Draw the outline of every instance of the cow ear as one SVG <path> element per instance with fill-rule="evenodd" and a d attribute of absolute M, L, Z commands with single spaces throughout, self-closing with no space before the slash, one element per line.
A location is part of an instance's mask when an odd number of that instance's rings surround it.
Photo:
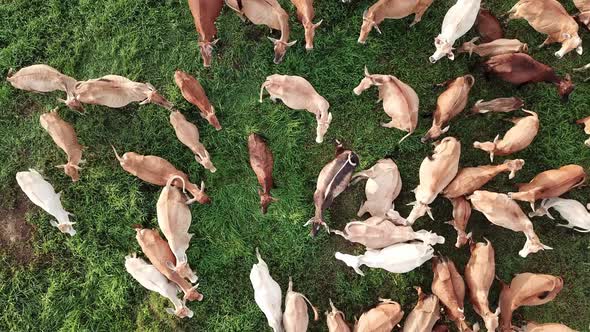
<path fill-rule="evenodd" d="M 268 39 L 274 44 L 275 44 L 279 41 L 277 39 L 270 37 L 267 36 Z"/>
<path fill-rule="evenodd" d="M 331 111 L 328 115 L 328 123 L 331 123 L 332 119 L 333 119 Z"/>
<path fill-rule="evenodd" d="M 454 54 L 453 52 L 449 52 L 447 55 L 448 59 L 453 60 L 454 60 Z"/>
<path fill-rule="evenodd" d="M 363 17 L 364 19 L 367 15 L 368 11 L 368 9 L 365 9 L 365 11 L 363 13 Z"/>
<path fill-rule="evenodd" d="M 220 39 L 218 39 L 220 38 L 216 39 L 213 41 L 211 43 L 212 46 L 216 45 L 217 43 Z"/>
<path fill-rule="evenodd" d="M 290 42 L 286 44 L 289 48 L 290 47 L 296 44 L 297 42 L 297 40 Z"/>
<path fill-rule="evenodd" d="M 317 28 L 322 24 L 323 20 L 324 19 L 321 20 L 318 22 L 314 24 L 314 29 Z"/>
<path fill-rule="evenodd" d="M 58 227 L 58 223 L 54 220 L 50 220 L 50 224 L 55 227 Z"/>

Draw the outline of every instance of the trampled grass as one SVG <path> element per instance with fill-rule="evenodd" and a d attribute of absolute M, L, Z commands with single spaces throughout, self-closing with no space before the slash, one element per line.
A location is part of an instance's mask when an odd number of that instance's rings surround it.
<path fill-rule="evenodd" d="M 575 75 L 577 86 L 568 103 L 560 102 L 552 85 L 538 84 L 517 88 L 494 79 L 485 80 L 477 65 L 479 58 L 458 55 L 454 62 L 443 60 L 433 66 L 427 62 L 444 15 L 453 1 L 436 0 L 417 26 L 408 28 L 412 18 L 385 21 L 381 26 L 382 35 L 372 32 L 365 46 L 356 43 L 363 10 L 374 1 L 365 0 L 344 4 L 337 0 L 316 1 L 316 17 L 325 21 L 316 34 L 316 50 L 307 53 L 303 46 L 303 30 L 289 1 L 280 0 L 291 16 L 292 38 L 300 41 L 288 51 L 284 63 L 274 66 L 267 28 L 244 23 L 226 7 L 218 21 L 220 39 L 211 70 L 202 68 L 193 22 L 186 1 L 120 0 L 87 1 L 16 0 L 0 2 L 0 72 L 44 62 L 80 80 L 115 74 L 151 83 L 197 125 L 219 171 L 212 175 L 195 162 L 190 151 L 178 142 L 168 121 L 168 111 L 153 105 L 111 109 L 89 105 L 84 116 L 60 107 L 60 116 L 74 125 L 88 161 L 80 182 L 74 184 L 56 167 L 66 159 L 39 124 L 38 115 L 57 106 L 56 94 L 41 95 L 18 91 L 4 81 L 0 84 L 0 205 L 4 211 L 11 211 L 24 199 L 15 181 L 15 172 L 32 167 L 43 172 L 58 191 L 63 191 L 63 205 L 76 216 L 78 235 L 70 239 L 49 225 L 49 216 L 30 205 L 25 219 L 35 227 L 29 244 L 34 258 L 24 265 L 3 248 L 0 254 L 0 330 L 5 331 L 148 331 L 267 331 L 266 320 L 254 301 L 248 273 L 255 260 L 254 248 L 258 246 L 274 277 L 286 291 L 289 276 L 294 277 L 295 289 L 306 294 L 321 310 L 327 310 L 330 297 L 351 321 L 383 296 L 400 302 L 408 314 L 417 299 L 411 286 L 420 285 L 429 290 L 432 274 L 429 263 L 410 273 L 399 275 L 369 269 L 363 278 L 333 258 L 334 252 L 361 253 L 362 248 L 325 233 L 312 240 L 303 224 L 313 213 L 313 193 L 318 172 L 333 156 L 331 141 L 337 137 L 359 154 L 364 169 L 385 156 L 395 158 L 403 178 L 403 192 L 395 203 L 403 216 L 408 215 L 420 163 L 432 148 L 418 139 L 430 126 L 438 91 L 432 85 L 471 72 L 476 78 L 468 108 L 477 100 L 516 95 L 525 100 L 527 108 L 539 113 L 541 131 L 531 147 L 511 157 L 526 159 L 525 167 L 512 182 L 502 175 L 487 185 L 486 189 L 506 192 L 542 171 L 571 163 L 590 166 L 590 150 L 583 145 L 586 135 L 573 121 L 589 114 L 590 88 L 581 75 Z M 194 237 L 187 255 L 198 273 L 205 301 L 189 305 L 196 317 L 181 321 L 165 313 L 168 301 L 144 289 L 124 271 L 124 256 L 139 249 L 131 224 L 157 227 L 155 206 L 160 188 L 142 182 L 122 170 L 110 149 L 112 143 L 120 152 L 131 151 L 164 157 L 189 174 L 194 183 L 204 179 L 213 202 L 210 206 L 192 205 Z M 555 248 L 523 259 L 517 255 L 525 237 L 489 224 L 481 214 L 474 212 L 469 226 L 476 239 L 489 238 L 496 248 L 498 277 L 507 281 L 518 272 L 538 272 L 564 276 L 565 286 L 555 301 L 545 305 L 517 310 L 515 321 L 562 322 L 581 331 L 590 329 L 590 237 L 561 228 L 546 218 L 534 219 L 535 229 L 544 243 Z M 396 143 L 405 133 L 378 125 L 388 119 L 376 102 L 376 89 L 355 97 L 351 90 L 360 81 L 365 64 L 374 73 L 393 74 L 414 87 L 421 99 L 419 130 L 400 145 Z M 315 144 L 315 120 L 312 114 L 288 110 L 284 105 L 257 101 L 258 88 L 267 76 L 275 73 L 299 75 L 307 78 L 331 103 L 334 118 L 324 144 Z M 510 127 L 502 115 L 469 116 L 466 111 L 451 122 L 450 134 L 463 141 L 461 164 L 465 166 L 488 164 L 488 155 L 471 147 L 473 140 L 490 140 Z M 267 137 L 275 158 L 273 195 L 279 199 L 264 217 L 259 211 L 256 179 L 248 163 L 246 140 L 252 130 Z M 177 67 L 196 76 L 204 86 L 224 128 L 216 133 L 182 97 L 172 79 Z M 557 48 L 535 49 L 545 39 L 522 21 L 513 21 L 507 26 L 506 35 L 529 43 L 533 57 L 556 67 L 561 75 L 590 61 L 587 56 L 568 55 L 561 61 L 552 56 Z M 430 229 L 446 237 L 448 242 L 436 249 L 451 257 L 462 269 L 469 256 L 467 248 L 454 249 L 455 232 L 443 222 L 450 219 L 451 209 L 447 200 L 439 199 L 432 205 L 436 222 L 421 218 L 416 227 Z M 341 195 L 327 215 L 330 226 L 340 229 L 354 217 L 363 197 L 363 185 L 355 185 Z M 484 4 L 498 15 L 508 10 L 514 1 L 495 0 Z M 582 188 L 565 195 L 587 203 L 590 189 Z M 310 324 L 313 331 L 325 330 L 325 319 Z M 500 285 L 495 284 L 491 296 L 495 308 Z M 467 304 L 468 321 L 478 318 Z M 586 45 L 590 34 L 580 29 Z M 475 35 L 470 31 L 460 42 L 468 40 Z M 563 4 L 574 14 L 572 2 Z"/>

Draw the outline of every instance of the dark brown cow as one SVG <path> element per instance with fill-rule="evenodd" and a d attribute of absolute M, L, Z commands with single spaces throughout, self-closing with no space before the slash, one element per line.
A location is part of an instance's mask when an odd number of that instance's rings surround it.
<path fill-rule="evenodd" d="M 201 112 L 200 115 L 204 118 L 217 130 L 221 130 L 222 128 L 216 116 L 214 107 L 211 104 L 203 88 L 197 79 L 187 73 L 180 70 L 175 71 L 175 82 L 181 91 L 184 98 L 190 103 L 198 107 Z"/>
<path fill-rule="evenodd" d="M 199 35 L 199 46 L 204 66 L 209 68 L 211 65 L 212 51 L 214 46 L 218 40 L 214 40 L 214 38 L 217 34 L 217 29 L 215 25 L 215 21 L 220 14 L 223 7 L 223 0 L 188 0 L 189 7 L 193 16 L 196 28 Z"/>
<path fill-rule="evenodd" d="M 271 151 L 262 137 L 254 133 L 251 133 L 248 139 L 248 147 L 250 158 L 250 164 L 256 175 L 259 183 L 262 187 L 262 191 L 259 188 L 260 202 L 263 215 L 267 212 L 268 205 L 277 200 L 270 195 L 270 191 L 273 186 L 272 170 L 273 166 L 273 157 Z"/>
<path fill-rule="evenodd" d="M 481 42 L 486 43 L 499 39 L 503 38 L 504 34 L 503 30 L 497 18 L 488 10 L 484 9 L 480 9 L 478 15 L 476 24 L 476 28 L 478 32 L 481 37 Z"/>

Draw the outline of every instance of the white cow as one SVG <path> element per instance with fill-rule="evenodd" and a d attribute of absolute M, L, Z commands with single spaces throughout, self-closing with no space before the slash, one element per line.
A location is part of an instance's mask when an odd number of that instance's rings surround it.
<path fill-rule="evenodd" d="M 161 295 L 169 299 L 174 305 L 176 309 L 166 308 L 167 313 L 174 314 L 181 318 L 187 317 L 191 318 L 193 313 L 177 296 L 178 291 L 176 285 L 170 281 L 152 265 L 147 263 L 142 259 L 136 257 L 136 253 L 125 257 L 125 267 L 128 273 L 144 287 Z"/>
<path fill-rule="evenodd" d="M 253 265 L 250 274 L 250 280 L 254 290 L 255 301 L 267 318 L 268 325 L 272 328 L 274 332 L 283 332 L 282 319 L 282 312 L 281 308 L 282 304 L 282 293 L 279 285 L 271 276 L 267 265 L 260 255 L 258 248 L 256 248 L 256 254 L 258 259 L 258 263 Z"/>
<path fill-rule="evenodd" d="M 453 47 L 454 42 L 469 31 L 476 21 L 480 7 L 481 0 L 458 0 L 447 12 L 444 18 L 440 34 L 435 39 L 436 52 L 429 58 L 430 63 L 435 63 L 446 55 L 450 60 L 454 60 Z"/>
<path fill-rule="evenodd" d="M 554 208 L 561 216 L 564 219 L 569 222 L 566 224 L 557 224 L 557 226 L 571 228 L 580 232 L 590 232 L 590 214 L 587 209 L 590 209 L 590 203 L 586 207 L 581 203 L 573 199 L 551 198 L 542 200 L 541 206 L 536 211 L 529 213 L 529 217 L 546 215 L 553 220 L 554 218 L 549 212 L 549 208 Z"/>
<path fill-rule="evenodd" d="M 23 191 L 31 201 L 51 215 L 56 218 L 57 222 L 53 220 L 50 221 L 51 225 L 56 227 L 63 233 L 67 233 L 73 237 L 76 233 L 72 226 L 76 222 L 70 222 L 68 217 L 72 214 L 68 212 L 63 208 L 60 199 L 60 193 L 56 193 L 52 185 L 48 182 L 34 169 L 29 169 L 29 171 L 19 172 L 16 175 L 17 182 Z"/>

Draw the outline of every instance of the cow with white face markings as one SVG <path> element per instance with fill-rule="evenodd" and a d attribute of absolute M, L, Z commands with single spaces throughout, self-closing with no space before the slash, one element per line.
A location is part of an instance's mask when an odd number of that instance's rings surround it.
<path fill-rule="evenodd" d="M 450 60 L 454 60 L 453 47 L 455 41 L 468 32 L 475 23 L 480 7 L 481 0 L 459 0 L 447 11 L 442 24 L 441 32 L 435 39 L 436 52 L 429 58 L 430 63 L 435 63 L 446 55 Z"/>

